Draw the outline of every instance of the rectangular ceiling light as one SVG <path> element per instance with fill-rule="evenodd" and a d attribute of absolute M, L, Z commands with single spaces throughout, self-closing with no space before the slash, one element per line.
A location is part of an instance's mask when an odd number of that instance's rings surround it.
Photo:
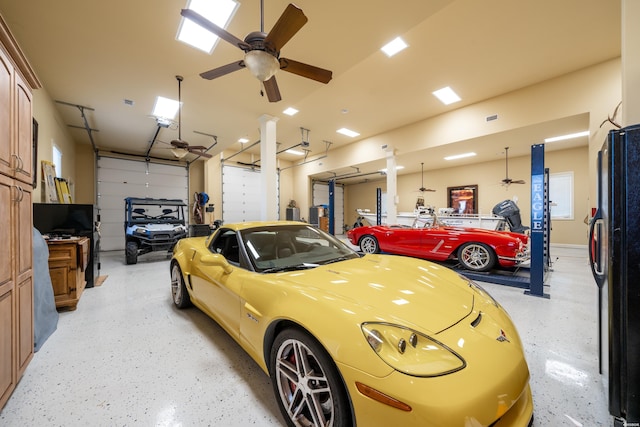
<path fill-rule="evenodd" d="M 338 129 L 337 132 L 346 136 L 353 137 L 351 138 L 359 136 L 360 134 L 356 132 L 346 128 L 340 128 L 342 129 Z"/>
<path fill-rule="evenodd" d="M 447 105 L 460 101 L 462 99 L 448 86 L 431 93 L 435 96 L 442 102 Z"/>
<path fill-rule="evenodd" d="M 455 155 L 444 157 L 444 160 L 453 160 L 470 157 L 476 156 L 476 153 L 474 152 L 467 152 L 469 153 L 458 154 L 460 155 Z"/>
<path fill-rule="evenodd" d="M 408 47 L 408 46 L 401 37 L 396 37 L 396 38 L 382 47 L 381 50 L 389 57 L 391 57 Z"/>
<path fill-rule="evenodd" d="M 305 153 L 301 151 L 292 149 L 289 149 L 285 151 L 287 153 L 297 155 L 304 155 Z"/>
<path fill-rule="evenodd" d="M 218 26 L 226 29 L 231 19 L 240 4 L 233 0 L 218 0 L 214 1 L 208 0 L 189 0 L 185 8 L 193 10 Z M 217 36 L 193 22 L 183 17 L 181 20 L 178 31 L 177 39 L 205 52 L 211 54 L 219 38 Z"/>
<path fill-rule="evenodd" d="M 298 113 L 299 111 L 296 109 L 292 107 L 289 107 L 282 112 L 287 115 L 292 116 Z"/>
<path fill-rule="evenodd" d="M 576 138 L 585 136 L 589 136 L 589 131 L 581 131 L 583 132 L 579 132 L 565 135 L 547 138 L 543 141 L 546 143 L 554 142 L 559 141 Z"/>
<path fill-rule="evenodd" d="M 179 103 L 178 101 L 158 96 L 156 100 L 152 115 L 159 118 L 163 118 L 173 120 L 178 112 L 179 107 Z"/>

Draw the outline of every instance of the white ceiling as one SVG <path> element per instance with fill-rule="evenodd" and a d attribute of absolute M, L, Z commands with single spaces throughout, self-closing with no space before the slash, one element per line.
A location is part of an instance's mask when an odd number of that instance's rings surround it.
<path fill-rule="evenodd" d="M 296 3 L 310 20 L 282 50 L 282 56 L 334 71 L 332 81 L 326 85 L 281 71 L 276 75 L 283 101 L 270 103 L 260 95 L 260 83 L 244 69 L 211 81 L 198 77 L 201 72 L 241 59 L 243 51 L 221 40 L 211 56 L 175 40 L 185 0 L 114 0 L 102 2 L 82 0 L 0 0 L 0 11 L 52 99 L 93 108 L 85 111 L 97 149 L 144 155 L 156 130 L 156 122 L 150 115 L 156 96 L 178 99 L 176 75 L 182 75 L 182 138 L 193 145 L 212 146 L 215 138 L 201 134 L 217 135 L 217 144 L 209 153 L 216 154 L 225 149 L 240 151 L 239 137 L 246 137 L 252 142 L 259 140 L 259 117 L 266 114 L 278 117 L 277 139 L 282 149 L 298 144 L 302 138 L 300 127 L 307 129 L 313 155 L 323 154 L 328 140 L 332 149 L 355 141 L 335 132 L 343 126 L 358 131 L 362 139 L 620 56 L 620 2 L 593 0 L 396 0 L 300 0 Z M 576 131 L 576 118 L 559 120 L 488 138 L 486 152 L 469 161 L 495 160 L 508 145 L 510 157 L 529 154 L 530 141 L 540 141 L 543 137 Z M 260 29 L 260 0 L 242 0 L 228 31 L 242 40 L 250 32 Z M 176 126 L 161 129 L 150 156 L 172 158 L 166 142 L 178 137 Z M 435 149 L 427 153 L 414 153 L 413 158 L 437 158 L 467 150 L 465 146 L 479 146 L 477 139 Z M 271 28 L 289 2 L 282 0 L 265 0 L 265 32 Z M 442 105 L 430 92 L 449 84 L 463 99 L 450 107 Z M 397 36 L 402 36 L 410 48 L 389 59 L 378 48 Z M 56 104 L 65 125 L 84 126 L 78 107 Z M 71 127 L 69 133 L 80 143 L 90 144 L 87 131 Z M 292 118 L 281 113 L 289 105 L 301 111 Z M 420 171 L 420 163 L 415 161 L 400 174 Z M 385 166 L 373 164 L 364 166 L 372 171 Z M 133 107 L 125 104 L 124 99 L 135 101 Z M 572 144 L 587 144 L 586 137 Z M 282 153 L 283 159 L 298 159 Z M 436 167 L 425 162 L 425 169 Z"/>

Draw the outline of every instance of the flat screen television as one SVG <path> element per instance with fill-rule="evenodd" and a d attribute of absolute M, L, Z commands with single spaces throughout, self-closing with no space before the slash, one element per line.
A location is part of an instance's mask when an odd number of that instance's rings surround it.
<path fill-rule="evenodd" d="M 84 236 L 90 238 L 90 259 L 85 273 L 86 287 L 89 288 L 94 286 L 94 281 L 99 275 L 100 266 L 99 257 L 99 237 L 94 225 L 97 218 L 94 217 L 94 206 L 90 204 L 70 204 L 48 203 L 33 203 L 33 225 L 42 235 L 57 236 Z"/>
<path fill-rule="evenodd" d="M 93 205 L 87 204 L 70 204 L 48 203 L 33 203 L 33 225 L 42 234 L 58 234 L 85 235 L 89 232 L 93 231 L 94 225 L 94 209 Z"/>

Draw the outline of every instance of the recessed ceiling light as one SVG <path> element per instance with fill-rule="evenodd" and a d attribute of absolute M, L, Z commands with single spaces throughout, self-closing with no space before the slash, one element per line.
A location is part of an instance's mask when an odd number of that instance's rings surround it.
<path fill-rule="evenodd" d="M 292 107 L 289 107 L 282 112 L 287 115 L 292 116 L 298 113 L 299 111 L 296 109 Z"/>
<path fill-rule="evenodd" d="M 543 141 L 546 143 L 553 142 L 570 139 L 586 136 L 589 136 L 590 132 L 588 131 L 583 131 L 581 132 L 580 132 L 569 134 L 553 137 L 547 138 Z"/>
<path fill-rule="evenodd" d="M 246 138 L 239 138 L 238 141 L 239 142 L 242 144 L 249 142 L 250 141 Z"/>
<path fill-rule="evenodd" d="M 153 116 L 173 120 L 178 112 L 179 107 L 179 103 L 178 101 L 158 96 L 156 99 L 155 105 L 152 114 Z"/>
<path fill-rule="evenodd" d="M 305 153 L 301 151 L 292 149 L 289 149 L 285 151 L 287 153 L 297 155 L 304 155 Z"/>
<path fill-rule="evenodd" d="M 381 50 L 389 57 L 391 57 L 408 47 L 408 46 L 401 37 L 396 37 L 396 38 L 382 47 Z"/>
<path fill-rule="evenodd" d="M 346 128 L 340 128 L 342 129 L 338 129 L 337 132 L 346 136 L 352 137 L 356 137 L 360 135 L 360 134 L 356 132 Z"/>
<path fill-rule="evenodd" d="M 444 157 L 444 160 L 453 160 L 463 158 L 476 156 L 476 153 L 474 152 L 467 152 L 469 153 L 458 154 L 460 155 L 455 155 Z"/>
<path fill-rule="evenodd" d="M 431 93 L 435 96 L 442 102 L 446 105 L 460 101 L 462 99 L 448 86 Z"/>
<path fill-rule="evenodd" d="M 233 0 L 218 0 L 214 1 L 206 0 L 189 0 L 186 7 L 196 12 L 215 24 L 220 27 L 226 29 L 239 4 L 239 3 Z M 215 35 L 192 21 L 183 17 L 181 20 L 178 31 L 177 39 L 210 54 L 215 46 L 219 38 Z"/>

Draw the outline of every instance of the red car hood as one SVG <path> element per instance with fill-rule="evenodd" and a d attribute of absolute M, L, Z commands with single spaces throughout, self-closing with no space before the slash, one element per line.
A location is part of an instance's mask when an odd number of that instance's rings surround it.
<path fill-rule="evenodd" d="M 453 271 L 433 263 L 406 257 L 387 255 L 367 255 L 361 258 L 329 264 L 311 269 L 279 274 L 279 279 L 295 283 L 294 288 L 321 301 L 326 301 L 334 307 L 338 306 L 353 311 L 364 321 L 379 321 L 413 325 L 428 333 L 437 333 L 456 323 L 469 314 L 473 307 L 473 293 L 466 281 Z"/>

